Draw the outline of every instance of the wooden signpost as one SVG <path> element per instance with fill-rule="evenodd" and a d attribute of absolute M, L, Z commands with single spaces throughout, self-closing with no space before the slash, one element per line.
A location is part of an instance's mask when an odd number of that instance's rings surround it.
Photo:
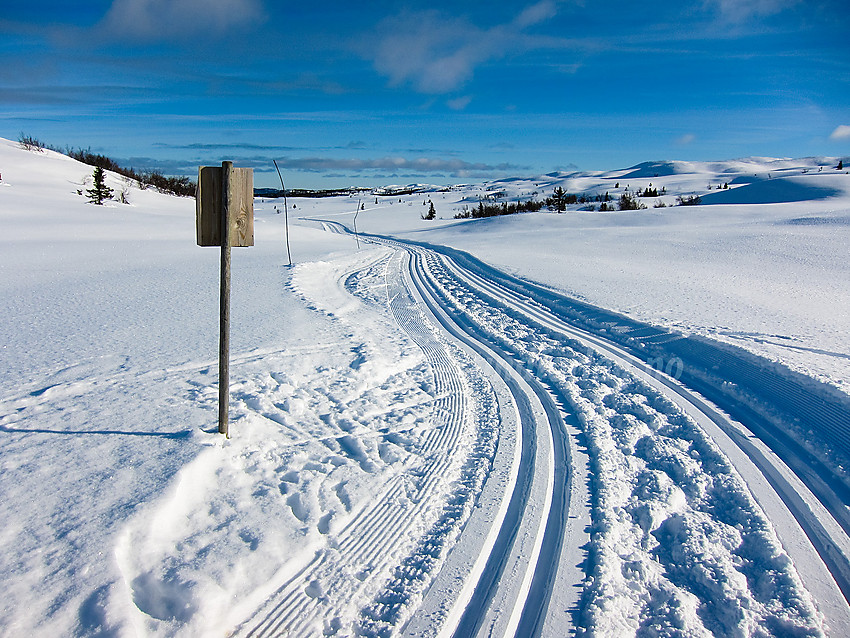
<path fill-rule="evenodd" d="M 199 246 L 221 246 L 220 330 L 219 353 L 219 432 L 229 438 L 229 357 L 231 248 L 253 246 L 253 169 L 234 168 L 232 162 L 224 161 L 221 167 L 199 167 L 198 187 L 196 198 L 196 222 L 197 242 Z"/>

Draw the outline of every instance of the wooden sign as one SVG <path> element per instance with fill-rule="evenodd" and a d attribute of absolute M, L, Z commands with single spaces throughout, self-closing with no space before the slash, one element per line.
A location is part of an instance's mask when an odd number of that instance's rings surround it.
<path fill-rule="evenodd" d="M 220 246 L 221 254 L 220 322 L 219 354 L 219 432 L 229 437 L 229 359 L 231 247 L 253 246 L 253 169 L 234 168 L 232 162 L 224 161 L 221 167 L 199 167 L 198 189 L 196 196 L 196 230 L 198 246 Z"/>
<path fill-rule="evenodd" d="M 197 242 L 198 246 L 222 246 L 221 235 L 224 195 L 223 183 L 225 167 L 199 167 L 198 192 L 196 199 L 196 222 Z M 253 246 L 253 169 L 245 168 L 233 168 L 231 162 L 226 162 L 229 166 L 228 211 L 229 247 L 244 247 Z"/>

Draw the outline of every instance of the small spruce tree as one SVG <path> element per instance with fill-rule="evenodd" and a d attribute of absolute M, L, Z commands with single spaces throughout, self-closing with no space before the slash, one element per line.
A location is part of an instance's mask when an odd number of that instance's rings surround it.
<path fill-rule="evenodd" d="M 422 219 L 427 220 L 432 220 L 436 218 L 436 213 L 435 208 L 432 201 L 429 201 L 429 208 L 428 212 L 424 215 L 422 215 Z"/>
<path fill-rule="evenodd" d="M 90 202 L 98 205 L 102 205 L 104 200 L 109 198 L 113 195 L 113 190 L 105 185 L 105 175 L 103 169 L 100 167 L 95 167 L 93 174 L 94 183 L 92 188 L 86 190 Z"/>
<path fill-rule="evenodd" d="M 566 209 L 566 203 L 567 195 L 563 188 L 559 186 L 554 190 L 552 198 L 552 205 L 557 212 L 564 212 Z"/>
<path fill-rule="evenodd" d="M 636 197 L 632 196 L 628 193 L 623 193 L 618 201 L 618 208 L 620 211 L 629 210 L 639 210 L 646 209 L 646 205 L 639 201 Z"/>

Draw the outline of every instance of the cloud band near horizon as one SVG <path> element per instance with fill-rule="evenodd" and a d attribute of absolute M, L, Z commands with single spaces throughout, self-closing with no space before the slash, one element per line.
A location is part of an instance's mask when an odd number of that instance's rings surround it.
<path fill-rule="evenodd" d="M 458 177 L 464 177 L 496 172 L 529 170 L 527 167 L 507 163 L 491 164 L 476 162 L 468 162 L 460 159 L 387 157 L 369 159 L 318 157 L 306 157 L 300 158 L 290 157 L 254 156 L 252 157 L 234 157 L 228 158 L 239 166 L 254 169 L 261 172 L 274 172 L 273 158 L 281 169 L 309 172 L 344 171 L 355 172 L 388 172 L 408 171 L 429 175 L 448 175 Z M 223 160 L 209 158 L 202 160 L 168 160 L 164 161 L 143 157 L 132 157 L 120 161 L 140 170 L 156 170 L 176 174 L 192 174 L 199 165 L 213 165 Z"/>

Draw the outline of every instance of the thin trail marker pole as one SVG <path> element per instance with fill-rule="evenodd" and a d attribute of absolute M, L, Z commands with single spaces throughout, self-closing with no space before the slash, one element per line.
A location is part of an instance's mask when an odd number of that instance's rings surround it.
<path fill-rule="evenodd" d="M 233 163 L 225 160 L 222 164 L 222 205 L 221 228 L 221 278 L 220 301 L 220 331 L 219 354 L 219 432 L 229 438 L 229 354 L 230 308 L 231 257 L 230 234 L 229 230 L 230 210 L 232 203 L 232 195 L 231 182 L 233 174 Z"/>
<path fill-rule="evenodd" d="M 286 191 L 283 179 L 279 168 L 276 163 L 276 160 L 273 159 L 274 165 L 279 175 L 282 187 L 284 201 L 285 215 L 285 232 L 287 252 L 289 262 L 289 266 L 292 266 L 292 261 L 290 249 L 288 218 L 288 212 Z"/>
<path fill-rule="evenodd" d="M 362 200 L 358 200 L 357 210 L 354 216 L 353 222 L 354 232 L 357 244 L 357 248 L 360 249 L 359 236 L 357 231 L 356 222 L 357 217 L 359 214 Z"/>

